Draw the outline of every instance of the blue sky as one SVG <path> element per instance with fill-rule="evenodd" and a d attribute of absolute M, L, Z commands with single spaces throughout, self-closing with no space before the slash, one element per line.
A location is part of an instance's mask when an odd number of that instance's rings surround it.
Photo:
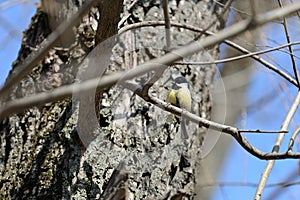
<path fill-rule="evenodd" d="M 0 86 L 2 86 L 6 78 L 8 73 L 11 68 L 11 64 L 17 57 L 20 46 L 20 42 L 22 37 L 22 31 L 29 25 L 31 17 L 35 12 L 35 4 L 36 0 L 35 1 L 29 0 L 22 3 L 18 3 L 18 1 L 5 1 L 1 0 L 0 3 L 0 59 L 1 63 L 0 72 Z"/>
<path fill-rule="evenodd" d="M 254 63 L 253 67 L 255 72 L 252 78 L 251 84 L 248 90 L 246 99 L 250 103 L 254 102 L 269 92 L 275 90 L 275 96 L 272 97 L 270 102 L 248 112 L 246 118 L 242 120 L 245 125 L 244 129 L 254 129 L 279 130 L 289 108 L 297 92 L 296 88 L 283 79 L 272 73 L 260 64 Z M 256 189 L 254 186 L 246 186 L 245 183 L 258 183 L 261 175 L 267 163 L 266 161 L 257 159 L 242 149 L 238 143 L 234 141 L 228 153 L 226 161 L 223 170 L 220 174 L 219 182 L 231 182 L 240 183 L 240 186 L 232 186 L 216 187 L 213 198 L 214 200 L 241 199 L 253 199 Z M 300 181 L 298 172 L 299 170 L 299 160 L 290 159 L 286 160 L 277 161 L 268 180 L 267 184 L 271 184 L 283 182 L 293 182 Z M 263 194 L 263 199 L 298 199 L 300 190 L 299 183 L 297 185 L 285 188 L 275 187 L 266 187 Z M 286 43 L 283 27 L 276 24 L 270 24 L 264 28 L 264 36 L 267 36 L 266 45 L 271 46 L 275 46 Z M 257 148 L 267 152 L 271 150 L 276 139 L 277 135 L 269 134 L 261 135 L 245 134 L 249 142 Z M 266 60 L 270 55 L 278 67 L 282 67 L 290 73 L 293 74 L 289 55 L 277 52 L 273 52 L 263 56 Z M 299 108 L 289 129 L 290 132 L 288 136 L 299 126 L 300 113 Z M 280 150 L 285 151 L 289 141 L 289 137 L 286 137 Z M 294 151 L 299 151 L 299 145 L 297 141 L 294 147 Z M 282 191 L 274 197 L 270 196 L 276 191 Z M 293 174 L 293 180 L 286 179 Z M 293 40 L 298 39 L 293 32 Z M 295 51 L 296 56 L 299 52 Z M 296 45 L 293 49 L 297 49 Z M 295 28 L 292 25 L 291 29 Z"/>
<path fill-rule="evenodd" d="M 268 104 L 264 105 L 258 109 L 251 111 L 244 120 L 247 128 L 252 129 L 279 129 L 281 124 L 297 90 L 287 82 L 271 73 L 259 64 L 252 67 L 255 69 L 251 86 L 248 91 L 247 96 L 249 103 L 258 99 L 272 89 L 276 88 L 276 97 Z M 0 58 L 1 62 L 0 73 L 0 85 L 2 85 L 10 69 L 12 62 L 16 59 L 22 35 L 22 31 L 28 26 L 31 17 L 35 11 L 35 1 L 27 1 L 27 3 L 16 4 L 8 8 L 2 6 L 9 1 L 0 1 Z M 239 144 L 234 141 L 230 149 L 224 166 L 220 176 L 219 181 L 226 182 L 253 183 L 258 183 L 260 176 L 266 165 L 266 161 L 260 160 L 254 157 L 241 148 Z M 214 200 L 241 199 L 252 199 L 257 187 L 239 186 L 225 186 L 221 187 L 216 187 L 213 198 Z M 276 183 L 284 181 L 287 176 L 292 173 L 296 173 L 299 164 L 297 160 L 283 160 L 276 163 L 269 179 L 268 183 Z M 276 138 L 276 135 L 259 135 L 247 134 L 247 139 L 256 147 L 265 151 L 270 151 Z M 282 44 L 285 43 L 282 27 L 275 26 L 266 31 L 266 35 L 271 35 L 273 40 L 267 40 L 267 45 L 276 46 L 275 41 Z M 299 185 L 283 188 L 282 193 L 275 199 L 286 199 L 288 198 L 295 199 L 299 196 L 300 190 Z M 285 67 L 291 73 L 289 56 L 283 53 L 271 53 L 272 57 L 281 65 Z M 265 188 L 264 199 L 275 191 L 279 189 L 278 187 Z M 298 120 L 293 122 L 290 130 L 293 131 L 299 124 L 300 115 L 298 110 L 296 119 Z M 292 30 L 297 31 L 299 24 L 291 27 Z M 288 139 L 283 143 L 283 147 L 287 147 Z M 300 34 L 292 33 L 293 38 Z M 292 181 L 300 181 L 295 174 L 296 179 Z M 278 98 L 279 93 L 282 97 Z"/>

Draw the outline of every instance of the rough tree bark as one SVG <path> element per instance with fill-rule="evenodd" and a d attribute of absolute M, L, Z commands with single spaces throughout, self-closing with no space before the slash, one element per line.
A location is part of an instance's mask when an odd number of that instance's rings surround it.
<path fill-rule="evenodd" d="M 91 91 L 63 101 L 49 103 L 40 107 L 28 108 L 25 112 L 16 114 L 1 121 L 0 127 L 1 147 L 0 176 L 1 199 L 177 199 L 194 199 L 196 180 L 199 168 L 200 150 L 206 130 L 196 125 L 191 125 L 193 133 L 191 140 L 185 143 L 180 140 L 179 126 L 175 117 L 168 121 L 170 114 L 143 100 L 130 91 L 116 85 L 100 93 Z M 164 19 L 160 0 L 146 1 L 134 1 L 124 0 L 122 9 L 122 1 L 114 1 L 99 1 L 72 31 L 61 37 L 61 41 L 57 44 L 32 72 L 15 87 L 8 100 L 19 98 L 40 92 L 47 91 L 78 81 L 95 77 L 102 74 L 97 69 L 97 64 L 109 64 L 107 57 L 99 56 L 105 48 L 106 55 L 112 54 L 109 66 L 105 69 L 106 73 L 127 69 L 164 54 L 170 49 L 165 47 L 164 28 L 154 27 L 141 28 L 126 32 L 98 49 L 97 45 L 117 32 L 117 21 L 122 18 L 121 27 L 134 23 L 146 21 L 160 21 Z M 60 22 L 68 19 L 79 10 L 84 2 L 68 0 L 66 1 L 50 0 L 43 1 L 29 27 L 25 32 L 18 58 L 13 67 L 12 72 L 23 62 L 30 53 L 35 51 Z M 194 106 L 193 111 L 203 117 L 210 119 L 211 102 L 210 94 L 213 89 L 213 81 L 216 68 L 212 65 L 194 67 L 177 65 L 164 71 L 164 75 L 151 88 L 150 93 L 164 100 L 167 92 L 164 86 L 173 73 L 179 72 L 191 81 Z M 183 0 L 177 1 L 169 1 L 169 13 L 172 21 L 204 28 L 209 27 L 209 30 L 215 32 L 223 28 L 225 19 L 218 17 L 224 9 L 212 0 Z M 181 28 L 172 27 L 171 49 L 179 47 L 199 37 L 200 34 Z M 189 60 L 209 60 L 218 58 L 218 46 L 191 56 Z M 137 84 L 143 86 L 154 73 L 150 73 L 134 80 Z M 115 44 L 110 54 L 111 48 L 110 44 Z"/>

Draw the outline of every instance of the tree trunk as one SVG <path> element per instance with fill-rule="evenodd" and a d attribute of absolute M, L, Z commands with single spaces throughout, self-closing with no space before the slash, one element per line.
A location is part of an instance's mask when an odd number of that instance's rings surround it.
<path fill-rule="evenodd" d="M 178 199 L 194 199 L 197 177 L 201 155 L 199 151 L 207 130 L 195 124 L 190 125 L 190 138 L 186 141 L 181 141 L 179 121 L 169 113 L 142 99 L 120 84 L 99 93 L 96 90 L 81 94 L 75 94 L 73 98 L 51 103 L 38 107 L 28 108 L 25 112 L 13 115 L 3 120 L 0 125 L 1 137 L 1 176 L 0 180 L 1 199 Z M 183 28 L 171 27 L 171 45 L 167 48 L 165 40 L 165 30 L 163 26 L 140 27 L 126 32 L 115 38 L 118 20 L 120 28 L 135 23 L 147 21 L 164 21 L 161 1 L 123 1 L 114 1 L 100 1 L 99 5 L 93 7 L 77 26 L 61 37 L 61 41 L 55 46 L 33 71 L 17 85 L 11 93 L 10 100 L 54 89 L 65 85 L 100 76 L 104 73 L 109 73 L 128 69 L 166 53 L 198 38 L 200 34 Z M 13 65 L 12 74 L 31 52 L 35 52 L 44 40 L 63 20 L 67 20 L 82 7 L 82 1 L 43 1 L 24 36 L 18 59 Z M 164 100 L 167 93 L 165 86 L 174 73 L 180 73 L 190 81 L 193 98 L 193 112 L 210 120 L 211 96 L 216 68 L 214 65 L 201 66 L 175 65 L 164 70 L 162 75 L 150 89 L 150 94 Z M 216 32 L 223 27 L 225 20 L 217 17 L 224 9 L 212 0 L 202 0 L 176 1 L 169 1 L 169 12 L 171 21 L 186 24 Z M 191 56 L 187 61 L 211 61 L 218 58 L 218 45 Z M 149 73 L 134 80 L 137 85 L 144 86 L 154 73 Z"/>

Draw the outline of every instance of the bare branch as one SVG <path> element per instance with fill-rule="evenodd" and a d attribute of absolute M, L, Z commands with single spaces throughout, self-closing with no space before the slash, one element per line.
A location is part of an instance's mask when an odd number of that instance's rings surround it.
<path fill-rule="evenodd" d="M 9 8 L 10 7 L 14 6 L 21 3 L 25 3 L 29 0 L 9 0 L 11 1 L 6 1 L 0 4 L 0 10 L 4 10 Z"/>
<path fill-rule="evenodd" d="M 166 41 L 167 50 L 169 50 L 171 46 L 171 37 L 170 30 L 171 28 L 170 21 L 168 5 L 168 0 L 162 0 L 163 12 L 164 13 L 165 25 Z"/>
<path fill-rule="evenodd" d="M 47 102 L 59 100 L 65 98 L 71 97 L 74 92 L 81 92 L 92 89 L 96 87 L 99 90 L 109 87 L 121 80 L 128 80 L 152 71 L 160 69 L 162 65 L 171 65 L 172 63 L 203 49 L 221 42 L 227 38 L 235 36 L 245 31 L 262 25 L 274 19 L 294 12 L 300 10 L 300 3 L 295 3 L 295 4 L 264 14 L 257 15 L 254 21 L 244 20 L 226 29 L 221 31 L 217 34 L 208 37 L 198 42 L 195 42 L 181 48 L 175 50 L 159 58 L 154 59 L 125 72 L 118 72 L 111 75 L 93 79 L 77 84 L 70 85 L 55 89 L 51 92 L 42 93 L 7 103 L 0 112 L 0 119 L 5 117 L 13 113 L 20 112 L 31 106 L 40 105 Z M 2 89 L 0 96 L 4 94 Z M 27 71 L 27 67 L 23 69 Z M 281 74 L 281 71 L 277 72 Z M 288 78 L 288 75 L 284 76 Z"/>
<path fill-rule="evenodd" d="M 297 87 L 298 87 L 297 81 L 286 73 L 279 69 L 275 66 L 260 57 L 256 55 L 252 55 L 251 57 L 257 61 L 271 70 L 278 74 Z M 139 27 L 148 26 L 162 26 L 164 25 L 164 21 L 149 21 L 145 22 L 141 22 L 126 26 L 123 28 L 119 30 L 119 34 L 120 34 L 128 30 L 134 29 Z M 248 54 L 252 53 L 243 47 L 233 42 L 228 40 L 225 40 L 221 42 L 223 42 L 228 45 L 238 50 L 243 53 Z M 197 31 L 201 32 L 204 31 L 203 29 L 196 27 L 173 22 L 171 22 L 171 25 L 175 27 L 185 28 L 193 31 Z M 214 35 L 216 34 L 211 32 L 207 31 L 206 30 L 205 34 L 210 35 Z"/>
<path fill-rule="evenodd" d="M 291 46 L 288 46 L 290 52 L 290 56 L 292 63 L 293 69 L 295 76 L 296 82 L 297 80 L 298 87 L 300 87 L 300 85 L 297 69 L 295 59 L 293 55 L 293 50 Z M 284 16 L 284 22 L 283 22 L 286 38 L 287 42 L 289 43 L 291 42 L 288 29 L 287 24 L 286 18 Z M 283 7 L 281 0 L 278 0 L 278 2 L 281 8 L 282 7 Z"/>
<path fill-rule="evenodd" d="M 267 165 L 261 177 L 255 196 L 255 200 L 257 200 L 261 199 L 262 193 L 266 184 L 266 182 L 270 174 L 275 162 L 275 160 L 269 160 Z M 288 113 L 281 127 L 281 130 L 287 130 L 292 118 L 296 111 L 300 103 L 300 93 L 299 91 Z M 275 144 L 272 150 L 272 153 L 276 153 L 279 152 L 280 147 L 285 135 L 286 134 L 278 134 Z M 289 152 L 288 150 L 287 154 Z"/>
<path fill-rule="evenodd" d="M 191 61 L 191 62 L 186 61 L 182 62 L 177 62 L 173 64 L 180 65 L 187 65 L 185 64 L 192 65 L 201 65 L 218 64 L 223 63 L 230 62 L 246 58 L 255 56 L 256 55 L 264 54 L 270 52 L 284 48 L 288 46 L 295 45 L 296 45 L 300 44 L 300 41 L 296 41 L 298 42 L 293 42 L 289 43 L 279 46 L 259 51 L 248 53 L 243 55 L 237 56 L 232 57 L 219 60 L 217 60 L 209 62 L 196 62 Z"/>
<path fill-rule="evenodd" d="M 174 114 L 183 116 L 187 119 L 192 122 L 197 123 L 202 126 L 208 128 L 225 133 L 226 133 L 234 137 L 239 144 L 247 151 L 251 154 L 258 158 L 266 160 L 282 159 L 293 158 L 300 158 L 300 153 L 289 152 L 285 152 L 281 153 L 275 152 L 270 153 L 261 151 L 256 148 L 249 143 L 246 139 L 246 138 L 241 135 L 240 131 L 236 128 L 231 126 L 225 125 L 210 121 L 206 119 L 202 118 L 187 111 L 172 105 L 152 96 L 150 102 Z M 281 135 L 285 135 L 283 134 L 278 134 Z"/>
<path fill-rule="evenodd" d="M 256 12 L 255 1 L 253 0 L 249 0 L 249 2 L 251 10 L 251 14 L 252 16 L 250 17 L 254 18 L 256 16 Z"/>
<path fill-rule="evenodd" d="M 284 130 L 286 131 L 280 130 L 258 130 L 260 129 L 252 130 L 248 130 L 240 129 L 239 132 L 242 133 L 278 133 L 276 134 L 281 133 L 288 133 L 288 131 Z"/>
<path fill-rule="evenodd" d="M 130 11 L 139 1 L 140 0 L 135 0 L 130 4 L 129 9 Z"/>
<path fill-rule="evenodd" d="M 228 186 L 238 186 L 253 187 L 257 187 L 258 185 L 257 183 L 241 182 L 212 182 L 214 183 L 200 184 L 200 187 L 204 187 L 221 186 L 221 187 Z M 286 182 L 281 182 L 270 184 L 268 184 L 265 186 L 269 188 L 274 187 L 288 187 L 298 185 L 300 184 L 300 181 L 292 182 L 288 182 L 284 181 Z"/>
<path fill-rule="evenodd" d="M 148 102 L 152 103 L 152 104 L 172 113 L 176 115 L 182 116 L 190 121 L 198 124 L 201 126 L 225 133 L 229 134 L 235 138 L 243 148 L 251 154 L 261 159 L 267 159 L 265 160 L 276 159 L 299 158 L 300 158 L 300 153 L 287 152 L 281 153 L 276 152 L 272 153 L 263 152 L 257 149 L 248 142 L 245 137 L 241 136 L 241 132 L 245 132 L 245 130 L 240 130 L 234 127 L 221 124 L 202 118 L 196 115 L 185 110 L 172 105 L 158 98 L 149 96 L 149 95 L 142 92 L 144 90 L 138 85 L 127 81 L 121 84 L 135 93 Z M 280 130 L 281 133 L 286 133 L 286 130 Z M 284 134 L 278 134 L 283 136 Z M 300 92 L 299 95 L 300 98 Z"/>
<path fill-rule="evenodd" d="M 293 134 L 291 138 L 290 137 L 290 141 L 288 147 L 288 151 L 292 151 L 292 150 L 294 143 L 294 142 L 296 138 L 300 132 L 300 128 L 299 126 Z"/>
<path fill-rule="evenodd" d="M 1 99 L 5 97 L 11 88 L 16 84 L 24 77 L 29 73 L 31 72 L 34 67 L 36 67 L 42 58 L 45 57 L 48 52 L 56 43 L 60 38 L 62 34 L 63 35 L 67 32 L 80 21 L 82 17 L 86 14 L 93 5 L 99 1 L 88 0 L 82 7 L 71 19 L 62 23 L 47 39 L 47 40 L 40 48 L 37 52 L 35 52 L 28 56 L 23 65 L 17 67 L 11 75 L 10 75 L 2 89 L 0 91 L 0 97 Z"/>
<path fill-rule="evenodd" d="M 245 15 L 250 16 L 250 14 L 246 12 L 236 8 L 237 7 L 230 6 L 230 9 L 238 13 Z M 225 7 L 227 6 L 217 0 L 213 0 L 214 2 L 215 3 L 219 5 L 220 6 Z"/>

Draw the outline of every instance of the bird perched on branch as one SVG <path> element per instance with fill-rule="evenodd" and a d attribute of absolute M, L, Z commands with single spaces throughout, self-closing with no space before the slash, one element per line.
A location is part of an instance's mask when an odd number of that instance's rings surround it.
<path fill-rule="evenodd" d="M 166 99 L 166 102 L 170 103 L 176 106 L 186 110 L 190 112 L 191 110 L 191 103 L 192 103 L 190 90 L 189 89 L 189 84 L 187 80 L 182 76 L 180 75 L 174 79 L 174 82 L 172 86 L 172 89 L 170 90 Z M 183 139 L 188 139 L 188 129 L 187 131 L 188 120 L 183 117 L 181 117 L 180 121 L 181 131 Z"/>

